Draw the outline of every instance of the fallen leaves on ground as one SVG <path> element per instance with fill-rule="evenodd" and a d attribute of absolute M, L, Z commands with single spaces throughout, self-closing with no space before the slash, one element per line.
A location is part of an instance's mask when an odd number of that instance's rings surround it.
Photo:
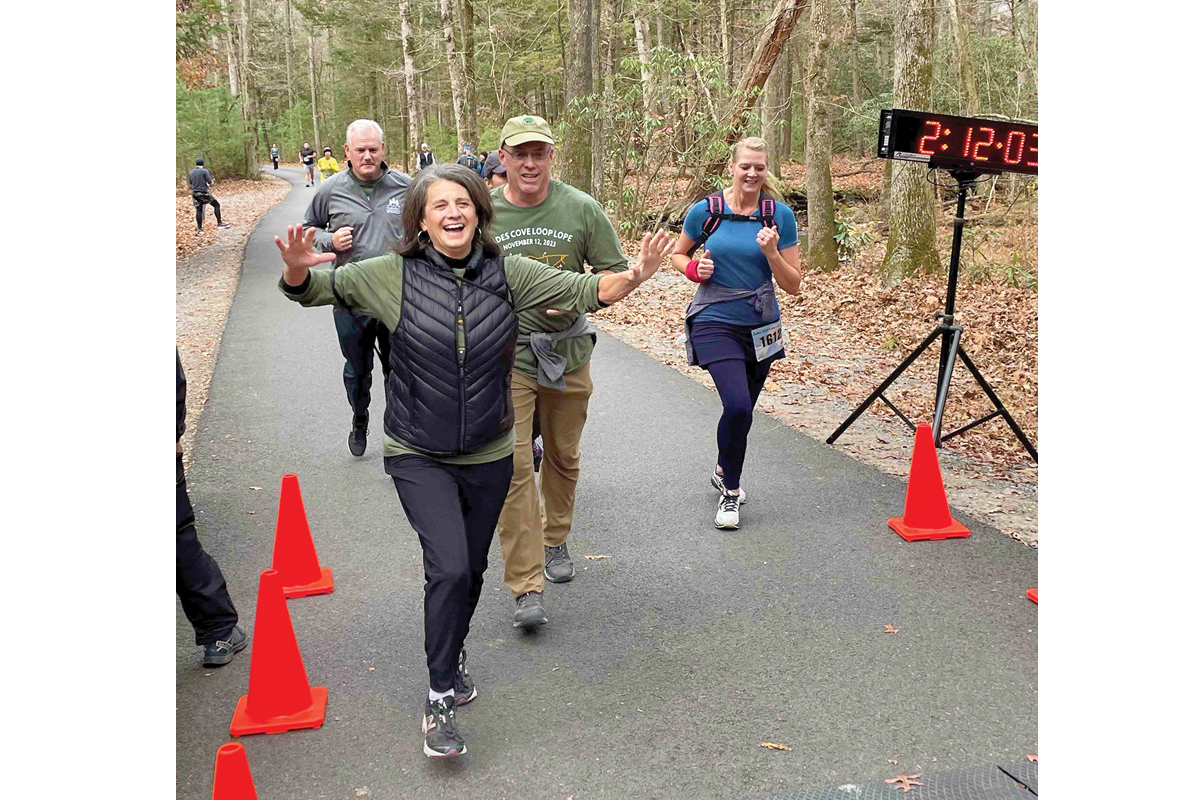
<path fill-rule="evenodd" d="M 899 764 L 898 763 L 898 760 L 894 759 L 887 759 L 888 763 L 895 765 Z"/>
<path fill-rule="evenodd" d="M 237 229 L 247 225 L 251 230 L 261 214 L 278 203 L 290 189 L 290 184 L 276 179 L 251 180 L 223 180 L 213 184 L 209 191 L 221 206 L 222 221 L 232 223 Z M 211 206 L 205 206 L 205 231 L 202 236 L 197 234 L 195 208 L 192 202 L 190 189 L 177 189 L 176 201 L 176 259 L 181 261 L 203 246 L 217 241 L 220 235 L 216 226 L 215 215 Z"/>
<path fill-rule="evenodd" d="M 906 794 L 912 786 L 922 786 L 923 784 L 915 779 L 921 777 L 921 773 L 913 775 L 899 775 L 894 778 L 886 779 L 884 783 L 891 784 L 897 784 L 891 788 L 902 788 Z"/>
<path fill-rule="evenodd" d="M 791 747 L 785 744 L 770 742 L 762 742 L 760 747 L 770 750 L 791 751 Z"/>
<path fill-rule="evenodd" d="M 592 561 L 605 559 L 609 559 L 612 557 L 609 555 L 600 555 L 594 554 L 592 555 L 585 555 L 585 558 Z"/>
<path fill-rule="evenodd" d="M 898 633 L 899 629 L 895 628 L 890 624 L 886 624 L 884 631 L 886 633 Z"/>
<path fill-rule="evenodd" d="M 1027 755 L 1027 759 L 1032 762 L 1034 763 L 1038 763 L 1038 755 L 1036 754 L 1029 754 L 1031 755 Z"/>

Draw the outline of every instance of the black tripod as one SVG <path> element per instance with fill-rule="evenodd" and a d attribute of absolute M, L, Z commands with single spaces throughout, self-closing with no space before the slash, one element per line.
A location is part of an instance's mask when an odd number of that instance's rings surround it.
<path fill-rule="evenodd" d="M 831 445 L 876 399 L 880 399 L 912 429 L 917 427 L 883 393 L 940 335 L 942 341 L 939 365 L 935 411 L 932 426 L 935 446 L 940 448 L 942 441 L 961 434 L 998 416 L 1004 419 L 1036 463 L 1038 459 L 1036 450 L 961 346 L 962 326 L 954 324 L 954 309 L 967 189 L 973 186 L 980 173 L 975 171 L 951 169 L 950 174 L 958 183 L 957 209 L 954 226 L 945 312 L 937 312 L 938 325 L 926 338 L 872 393 L 841 425 L 826 441 Z M 942 437 L 941 430 L 952 373 L 956 357 L 961 359 L 995 408 L 993 412 Z"/>

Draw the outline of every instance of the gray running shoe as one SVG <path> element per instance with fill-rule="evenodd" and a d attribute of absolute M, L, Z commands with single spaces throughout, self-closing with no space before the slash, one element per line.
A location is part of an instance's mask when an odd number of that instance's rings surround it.
<path fill-rule="evenodd" d="M 348 446 L 351 453 L 356 457 L 360 457 L 365 453 L 367 442 L 369 413 L 364 413 L 361 417 L 358 415 L 352 415 L 352 429 L 348 438 Z"/>
<path fill-rule="evenodd" d="M 519 596 L 516 600 L 516 607 L 513 620 L 513 627 L 531 629 L 547 623 L 548 619 L 543 600 L 543 591 L 530 591 Z"/>
<path fill-rule="evenodd" d="M 710 480 L 711 485 L 723 494 L 727 491 L 723 480 L 723 476 L 714 470 Z M 744 488 L 739 488 L 740 503 L 745 504 L 747 501 L 747 497 Z"/>
<path fill-rule="evenodd" d="M 203 666 L 222 666 L 231 662 L 235 654 L 245 649 L 249 641 L 243 629 L 235 625 L 227 641 L 218 641 L 205 647 Z"/>
<path fill-rule="evenodd" d="M 465 742 L 457 730 L 455 716 L 455 703 L 452 696 L 435 701 L 426 700 L 425 712 L 423 716 L 422 731 L 424 735 L 424 754 L 430 757 L 458 757 L 466 753 Z"/>
<path fill-rule="evenodd" d="M 740 524 L 739 515 L 740 498 L 737 494 L 727 491 L 722 494 L 714 521 L 715 528 L 736 530 Z"/>
<path fill-rule="evenodd" d="M 556 547 L 544 547 L 545 553 L 544 557 L 545 561 L 543 571 L 545 579 L 555 583 L 562 583 L 571 581 L 576 576 L 576 571 L 567 549 L 566 543 Z"/>
<path fill-rule="evenodd" d="M 459 707 L 469 703 L 479 695 L 475 685 L 466 668 L 466 662 L 465 647 L 459 651 L 458 670 L 455 678 L 454 687 L 455 706 Z"/>

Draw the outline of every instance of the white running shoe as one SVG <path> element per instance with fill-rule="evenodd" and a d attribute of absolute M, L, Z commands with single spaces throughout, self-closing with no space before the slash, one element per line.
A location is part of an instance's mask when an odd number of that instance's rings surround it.
<path fill-rule="evenodd" d="M 712 486 L 724 494 L 726 490 L 722 474 L 716 473 L 715 468 L 710 480 Z M 739 488 L 740 503 L 745 504 L 747 501 L 747 497 L 744 488 Z"/>
<path fill-rule="evenodd" d="M 739 528 L 739 507 L 742 501 L 739 494 L 726 491 L 722 493 L 714 523 L 716 528 L 735 530 Z"/>

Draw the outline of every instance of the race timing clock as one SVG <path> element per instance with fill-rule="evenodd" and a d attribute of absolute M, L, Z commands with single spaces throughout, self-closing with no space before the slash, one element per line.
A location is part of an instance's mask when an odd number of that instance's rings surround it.
<path fill-rule="evenodd" d="M 1038 171 L 1038 125 L 987 119 L 962 117 L 901 109 L 882 109 L 880 118 L 878 157 L 926 163 L 933 167 L 974 171 L 984 173 L 1013 172 L 1036 175 Z"/>

